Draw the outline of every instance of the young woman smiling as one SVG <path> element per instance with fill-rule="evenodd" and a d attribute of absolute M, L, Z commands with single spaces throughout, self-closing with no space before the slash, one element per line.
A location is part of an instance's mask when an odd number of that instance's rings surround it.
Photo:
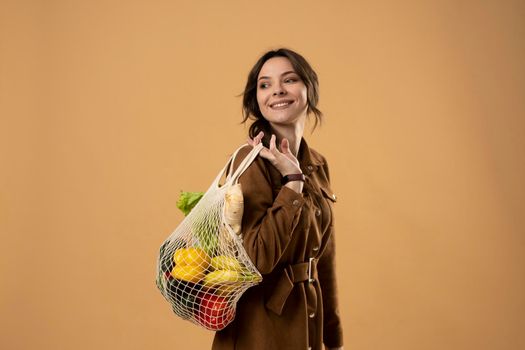
<path fill-rule="evenodd" d="M 263 282 L 247 290 L 238 302 L 235 320 L 224 329 L 215 333 L 212 349 L 217 350 L 300 350 L 321 350 L 323 346 L 331 350 L 343 350 L 342 329 L 339 310 L 335 269 L 335 246 L 333 206 L 337 199 L 331 188 L 327 161 L 320 153 L 309 147 L 303 137 L 306 120 L 311 114 L 315 115 L 315 127 L 323 114 L 316 108 L 319 99 L 317 74 L 302 56 L 291 50 L 282 48 L 267 52 L 259 59 L 249 73 L 243 97 L 243 121 L 253 120 L 249 130 L 248 144 L 239 151 L 234 163 L 234 170 L 255 145 L 263 143 L 264 147 L 257 158 L 240 177 L 244 200 L 244 212 L 242 223 L 243 245 L 252 261 L 263 276 Z"/>

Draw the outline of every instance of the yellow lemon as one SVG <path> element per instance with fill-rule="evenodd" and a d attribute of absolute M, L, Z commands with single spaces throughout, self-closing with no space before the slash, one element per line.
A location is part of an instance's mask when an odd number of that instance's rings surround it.
<path fill-rule="evenodd" d="M 174 261 L 177 265 L 181 266 L 186 265 L 195 265 L 202 266 L 204 270 L 209 267 L 211 259 L 205 251 L 199 248 L 183 248 L 175 251 L 174 256 Z"/>
<path fill-rule="evenodd" d="M 186 250 L 185 248 L 181 248 L 176 250 L 173 257 L 174 262 L 178 265 L 181 265 L 181 262 L 186 258 L 184 258 L 186 254 Z"/>
<path fill-rule="evenodd" d="M 197 283 L 205 277 L 205 272 L 204 274 L 205 269 L 201 266 L 195 265 L 176 265 L 171 272 L 171 274 L 174 278 L 190 282 Z"/>

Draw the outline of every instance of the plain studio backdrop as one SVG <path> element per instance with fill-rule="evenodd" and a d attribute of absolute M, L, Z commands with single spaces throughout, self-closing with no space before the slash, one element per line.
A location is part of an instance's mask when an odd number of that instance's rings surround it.
<path fill-rule="evenodd" d="M 304 136 L 312 147 L 325 155 L 330 165 L 333 191 L 339 196 L 335 209 L 339 290 L 346 350 L 495 350 L 525 349 L 525 239 L 524 234 L 525 164 L 525 3 L 521 1 L 416 0 L 412 1 L 292 1 L 278 2 L 227 1 L 9 1 L 0 4 L 0 348 L 8 350 L 43 349 L 63 350 L 120 349 L 209 349 L 214 334 L 176 317 L 155 286 L 155 265 L 160 244 L 184 218 L 175 205 L 181 191 L 204 191 L 231 155 L 246 139 L 247 129 L 241 122 L 241 94 L 249 70 L 264 51 L 285 46 L 305 55 L 319 75 L 324 123 L 311 135 L 309 125 Z"/>

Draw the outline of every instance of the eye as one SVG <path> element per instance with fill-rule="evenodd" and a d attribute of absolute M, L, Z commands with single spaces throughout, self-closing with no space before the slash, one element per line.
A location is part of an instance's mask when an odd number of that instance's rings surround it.
<path fill-rule="evenodd" d="M 268 83 L 261 83 L 259 86 L 260 89 L 266 89 L 264 88 L 268 87 Z"/>
<path fill-rule="evenodd" d="M 298 81 L 300 79 L 296 77 L 290 77 L 285 79 L 285 83 L 293 83 Z"/>

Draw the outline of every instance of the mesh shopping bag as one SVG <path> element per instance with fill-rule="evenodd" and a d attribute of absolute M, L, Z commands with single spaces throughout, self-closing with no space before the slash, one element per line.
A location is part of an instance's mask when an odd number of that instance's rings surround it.
<path fill-rule="evenodd" d="M 255 159 L 263 146 L 259 143 L 242 161 L 236 171 L 232 175 L 233 161 L 242 147 L 235 152 L 197 204 L 165 241 L 160 248 L 157 266 L 157 286 L 165 298 L 171 305 L 173 312 L 180 317 L 210 330 L 220 330 L 227 326 L 235 317 L 236 303 L 245 291 L 262 280 L 262 276 L 257 270 L 246 253 L 242 244 L 241 223 L 243 204 L 241 186 L 238 182 L 239 177 Z M 229 165 L 230 170 L 224 184 L 218 184 Z"/>

